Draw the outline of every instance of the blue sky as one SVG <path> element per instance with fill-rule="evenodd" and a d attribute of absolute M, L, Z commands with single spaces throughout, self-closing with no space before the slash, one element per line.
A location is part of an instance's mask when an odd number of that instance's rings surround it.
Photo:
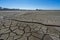
<path fill-rule="evenodd" d="M 0 0 L 0 5 L 1 7 L 14 8 L 27 9 L 60 9 L 60 0 Z"/>

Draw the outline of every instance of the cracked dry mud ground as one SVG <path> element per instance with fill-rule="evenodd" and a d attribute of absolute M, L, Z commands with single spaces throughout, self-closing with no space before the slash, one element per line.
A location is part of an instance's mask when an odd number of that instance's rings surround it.
<path fill-rule="evenodd" d="M 4 21 L 0 21 L 0 40 L 60 40 L 59 38 L 60 36 L 60 31 L 56 30 L 55 28 L 50 26 L 46 26 L 39 24 L 33 23 L 21 22 L 13 20 L 10 20 L 4 19 Z"/>
<path fill-rule="evenodd" d="M 13 12 L 11 13 L 11 12 L 2 12 L 0 15 L 2 16 L 0 18 L 1 18 L 1 20 L 0 20 L 0 40 L 60 40 L 60 26 L 58 26 L 58 25 L 60 25 L 60 17 L 56 17 L 54 16 L 53 17 L 48 15 L 49 16 L 45 15 L 45 12 L 42 12 L 40 11 L 40 13 L 37 12 L 35 13 L 35 12 L 33 13 L 32 11 L 30 14 L 29 12 L 27 14 L 24 14 L 25 12 L 24 13 L 23 12 L 21 14 L 23 13 L 24 15 L 20 15 L 20 12 L 18 13 L 18 12 Z M 9 20 L 8 19 L 2 19 L 3 18 L 3 14 L 4 14 L 4 18 L 10 18 Z M 60 10 L 59 13 L 54 11 L 53 13 L 55 14 L 55 13 L 58 13 L 59 14 L 60 13 Z M 47 25 L 47 24 L 55 24 L 54 26 L 53 25 Z M 33 22 L 28 22 L 28 21 L 33 21 Z M 50 13 L 50 12 L 46 12 L 46 13 Z M 42 24 L 42 23 L 46 23 L 46 24 Z M 15 13 L 18 13 L 18 14 L 15 14 Z M 43 13 L 43 14 L 40 14 L 40 13 Z M 8 13 L 9 15 L 7 15 Z M 12 20 L 13 18 L 14 20 Z M 7 13 L 7 14 L 4 13 Z M 8 16 L 8 17 L 5 17 Z M 56 24 L 57 24 L 57 27 Z M 17 19 L 15 20 L 15 19 Z M 36 23 L 36 22 L 38 22 Z M 10 15 L 11 14 L 11 15 Z M 6 15 L 6 16 L 5 15 Z M 10 19 L 11 19 L 11 20 Z M 39 23 L 38 23 L 39 22 Z M 40 22 L 41 22 L 41 23 Z M 59 29 L 58 29 L 59 28 Z"/>

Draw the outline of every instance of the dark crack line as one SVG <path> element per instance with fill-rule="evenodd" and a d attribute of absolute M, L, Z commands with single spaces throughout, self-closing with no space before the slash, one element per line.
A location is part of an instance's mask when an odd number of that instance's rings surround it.
<path fill-rule="evenodd" d="M 38 22 L 34 22 L 28 21 L 22 21 L 14 19 L 6 19 L 9 20 L 18 21 L 19 22 L 30 23 L 40 24 L 46 26 L 58 27 L 60 27 L 60 25 L 56 25 L 46 24 Z"/>
<path fill-rule="evenodd" d="M 32 36 L 39 39 L 40 39 L 40 38 L 33 35 Z"/>
<path fill-rule="evenodd" d="M 44 34 L 41 40 L 44 40 L 44 37 L 49 34 Z"/>
<path fill-rule="evenodd" d="M 44 40 L 44 38 L 46 35 L 50 35 L 48 34 L 44 34 L 41 40 Z M 52 37 L 51 39 L 53 40 Z"/>
<path fill-rule="evenodd" d="M 10 38 L 10 32 L 9 34 L 6 40 L 8 40 L 9 36 Z"/>
<path fill-rule="evenodd" d="M 2 33 L 1 32 L 0 37 L 3 35 L 11 33 L 9 32 L 7 33 Z"/>
<path fill-rule="evenodd" d="M 25 29 L 24 31 L 25 28 L 23 29 L 24 33 L 18 38 L 14 40 L 20 39 L 24 36 L 25 32 Z"/>
<path fill-rule="evenodd" d="M 25 33 L 24 33 L 18 38 L 14 40 L 21 39 L 24 35 Z"/>
<path fill-rule="evenodd" d="M 13 33 L 17 35 L 20 35 L 15 32 L 12 32 L 14 31 L 10 29 L 10 28 L 9 26 L 9 30 Z"/>
<path fill-rule="evenodd" d="M 10 28 L 12 24 L 12 21 L 9 27 L 10 32 L 15 33 L 13 34 L 19 35 L 17 33 L 13 32 L 15 29 L 14 30 L 10 30 L 12 29 Z"/>
<path fill-rule="evenodd" d="M 29 37 L 27 37 L 27 40 L 29 40 Z"/>

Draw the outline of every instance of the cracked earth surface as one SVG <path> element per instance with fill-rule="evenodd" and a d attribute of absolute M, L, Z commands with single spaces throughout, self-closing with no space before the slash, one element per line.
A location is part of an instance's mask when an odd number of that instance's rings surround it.
<path fill-rule="evenodd" d="M 41 25 L 42 24 L 29 23 L 22 22 L 11 20 L 4 20 L 6 21 L 1 21 L 0 24 L 0 39 L 3 40 L 60 40 L 59 38 L 60 36 L 60 32 L 53 27 Z"/>
<path fill-rule="evenodd" d="M 54 17 L 54 18 L 52 17 L 49 19 L 49 17 L 43 16 L 42 15 L 39 15 L 40 13 L 39 14 L 33 14 L 32 12 L 31 14 L 25 14 L 23 16 L 21 16 L 18 14 L 18 16 L 16 14 L 15 17 L 12 16 L 9 16 L 11 17 L 9 20 L 8 19 L 2 19 L 3 17 L 2 16 L 0 21 L 0 40 L 60 40 L 60 30 L 59 29 L 60 29 L 60 26 L 57 26 L 60 25 L 60 19 L 59 19 L 60 17 L 59 18 L 57 17 L 57 18 Z M 58 25 L 48 25 L 48 24 L 58 24 Z M 31 21 L 33 19 L 33 22 L 28 22 L 28 21 Z M 56 18 L 58 21 L 54 21 Z M 11 18 L 13 18 L 14 20 L 11 19 Z M 43 23 L 46 23 L 46 24 L 43 24 Z M 16 21 L 15 19 L 17 19 Z M 19 18 L 20 20 L 18 20 Z M 22 21 L 23 19 L 24 21 Z M 45 17 L 45 20 L 44 20 Z M 40 23 L 41 20 L 41 23 Z M 14 19 L 14 18 L 16 18 Z M 42 19 L 40 20 L 40 19 Z M 37 20 L 39 20 L 37 21 Z M 46 20 L 48 20 L 46 21 Z M 9 12 L 8 12 L 9 13 Z M 20 12 L 19 13 L 20 13 Z M 42 18 L 41 17 L 42 17 Z M 46 19 L 47 18 L 47 19 Z M 10 19 L 11 19 L 11 20 Z M 48 19 L 49 19 L 49 20 Z M 53 20 L 52 19 L 53 19 Z M 36 21 L 36 22 L 35 21 Z M 39 23 L 38 22 L 39 22 Z M 59 23 L 59 24 L 58 23 Z M 58 29 L 59 28 L 59 29 Z"/>

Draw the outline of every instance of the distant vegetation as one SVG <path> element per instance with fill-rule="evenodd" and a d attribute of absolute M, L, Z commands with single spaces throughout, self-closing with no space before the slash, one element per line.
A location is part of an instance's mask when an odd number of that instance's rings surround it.
<path fill-rule="evenodd" d="M 14 8 L 10 9 L 11 8 L 6 8 L 0 7 L 0 11 L 4 11 L 2 10 L 6 11 L 4 10 L 13 11 L 60 11 L 60 10 L 45 10 L 39 9 L 31 10 L 27 9 L 29 10 L 23 9 L 18 9 Z"/>
<path fill-rule="evenodd" d="M 17 10 L 24 11 L 36 11 L 34 10 L 39 11 L 41 11 L 41 9 L 30 10 L 22 9 L 17 9 L 13 8 L 15 9 L 11 8 L 13 9 L 7 8 L 0 7 L 1 12 L 3 10 L 15 10 L 19 11 Z"/>
<path fill-rule="evenodd" d="M 0 10 L 20 10 L 18 9 L 14 9 L 6 8 L 0 7 Z"/>

